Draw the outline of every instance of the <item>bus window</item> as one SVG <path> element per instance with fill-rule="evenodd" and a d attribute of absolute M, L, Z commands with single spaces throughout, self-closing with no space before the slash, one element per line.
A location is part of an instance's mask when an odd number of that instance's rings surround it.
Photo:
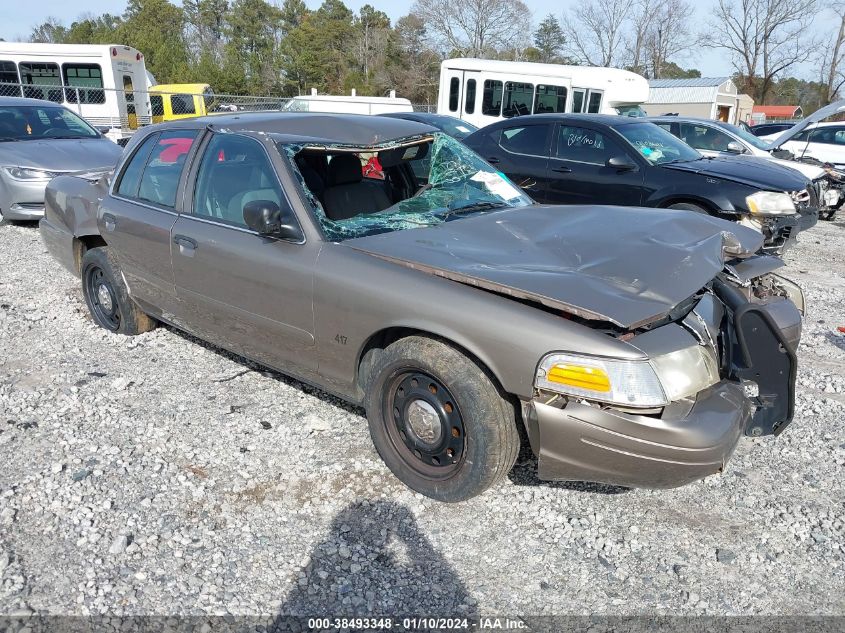
<path fill-rule="evenodd" d="M 97 64 L 73 64 L 63 64 L 62 68 L 66 90 L 66 102 L 76 104 L 78 91 L 80 104 L 105 104 L 105 94 L 101 67 Z"/>
<path fill-rule="evenodd" d="M 501 113 L 502 89 L 502 82 L 495 80 L 485 80 L 483 88 L 482 113 L 484 115 L 498 117 Z"/>
<path fill-rule="evenodd" d="M 548 85 L 538 85 L 536 92 L 533 111 L 535 114 L 544 113 L 561 113 L 565 112 L 567 93 L 567 87 Z"/>
<path fill-rule="evenodd" d="M 587 112 L 590 113 L 599 113 L 601 108 L 602 92 L 590 91 Z"/>
<path fill-rule="evenodd" d="M 449 112 L 456 112 L 458 108 L 460 80 L 456 77 L 452 77 L 450 81 L 449 100 Z"/>
<path fill-rule="evenodd" d="M 573 100 L 572 113 L 580 113 L 584 111 L 584 107 L 585 89 L 573 89 Z"/>
<path fill-rule="evenodd" d="M 23 91 L 24 97 L 48 100 L 58 103 L 62 103 L 63 99 L 62 81 L 60 76 L 58 64 L 52 63 L 28 62 L 21 62 L 19 66 L 21 81 L 24 86 Z M 57 89 L 51 89 L 50 86 L 57 86 Z"/>
<path fill-rule="evenodd" d="M 0 61 L 0 96 L 14 96 L 21 97 L 20 87 L 16 84 L 20 84 L 16 66 L 14 62 L 10 61 Z M 3 86 L 3 84 L 13 84 L 9 86 Z"/>
<path fill-rule="evenodd" d="M 501 115 L 507 118 L 530 114 L 533 97 L 534 88 L 533 84 L 516 82 L 506 82 L 505 85 L 503 110 Z"/>
<path fill-rule="evenodd" d="M 473 114 L 475 105 L 476 95 L 476 79 L 469 79 L 466 84 L 465 106 L 464 110 L 466 114 Z"/>

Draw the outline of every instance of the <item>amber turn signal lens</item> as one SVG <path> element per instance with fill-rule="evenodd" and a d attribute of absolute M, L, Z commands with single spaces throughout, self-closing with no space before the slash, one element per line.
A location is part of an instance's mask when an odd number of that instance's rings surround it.
<path fill-rule="evenodd" d="M 567 364 L 555 364 L 549 371 L 546 377 L 548 381 L 569 386 L 601 392 L 608 392 L 612 389 L 609 377 L 605 371 L 599 368 L 582 366 Z"/>

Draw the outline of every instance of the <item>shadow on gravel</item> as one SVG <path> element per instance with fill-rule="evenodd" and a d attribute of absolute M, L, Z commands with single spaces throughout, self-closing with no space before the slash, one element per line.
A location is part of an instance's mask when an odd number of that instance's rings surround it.
<path fill-rule="evenodd" d="M 189 333 L 167 324 L 160 323 L 159 327 L 167 329 L 170 333 L 180 337 L 193 344 L 201 346 L 217 354 L 242 366 L 245 371 L 241 372 L 235 372 L 232 376 L 215 381 L 224 382 L 253 371 L 314 396 L 328 403 L 352 413 L 363 416 L 365 415 L 364 409 L 356 406 L 342 399 L 332 395 L 316 387 L 307 384 L 285 374 L 276 371 L 242 356 L 237 355 Z"/>
<path fill-rule="evenodd" d="M 311 551 L 309 563 L 280 608 L 276 622 L 278 630 L 285 630 L 290 623 L 284 616 L 332 617 L 436 614 L 440 616 L 473 618 L 477 616 L 474 606 L 475 602 L 449 563 L 420 530 L 411 511 L 401 504 L 381 501 L 352 503 L 334 517 L 329 535 Z"/>
<path fill-rule="evenodd" d="M 515 486 L 536 487 L 543 487 L 553 489 L 560 489 L 583 493 L 613 495 L 631 492 L 631 488 L 614 485 L 580 481 L 542 481 L 537 476 L 537 460 L 529 448 L 523 448 L 518 461 L 508 476 Z"/>

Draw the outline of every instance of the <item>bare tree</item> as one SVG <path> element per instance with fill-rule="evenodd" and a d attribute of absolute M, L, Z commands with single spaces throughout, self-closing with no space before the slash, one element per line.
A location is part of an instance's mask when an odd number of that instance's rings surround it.
<path fill-rule="evenodd" d="M 707 31 L 699 36 L 703 46 L 725 49 L 731 54 L 733 66 L 744 80 L 746 89 L 758 103 L 765 103 L 774 82 L 779 75 L 789 68 L 806 61 L 811 57 L 817 44 L 809 34 L 809 27 L 817 12 L 818 0 L 718 0 Z"/>
<path fill-rule="evenodd" d="M 845 85 L 845 7 L 833 10 L 839 19 L 838 28 L 829 44 L 821 49 L 821 54 L 819 59 L 823 89 L 822 99 L 824 104 L 830 103 L 837 97 L 842 97 L 841 91 Z"/>
<path fill-rule="evenodd" d="M 690 24 L 694 11 L 693 6 L 686 0 L 636 0 L 630 11 L 626 39 L 627 65 L 635 71 L 647 77 L 662 77 L 664 68 L 670 59 L 685 52 L 694 46 L 695 41 L 690 35 Z"/>
<path fill-rule="evenodd" d="M 620 61 L 619 56 L 624 40 L 624 28 L 631 9 L 631 0 L 587 0 L 580 3 L 563 16 L 562 24 L 567 41 L 568 52 L 573 57 L 585 64 L 596 66 L 611 66 Z"/>
<path fill-rule="evenodd" d="M 531 29 L 531 12 L 522 0 L 415 0 L 410 13 L 420 18 L 430 33 L 435 36 L 444 52 L 473 57 L 488 55 L 507 50 L 521 50 L 530 37 Z"/>

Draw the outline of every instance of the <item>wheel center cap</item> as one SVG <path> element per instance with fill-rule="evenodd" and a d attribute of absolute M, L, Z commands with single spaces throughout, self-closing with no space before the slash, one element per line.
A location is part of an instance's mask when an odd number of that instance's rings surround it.
<path fill-rule="evenodd" d="M 417 399 L 410 403 L 407 410 L 407 422 L 409 429 L 417 438 L 427 444 L 436 444 L 441 439 L 442 433 L 442 427 L 439 415 L 431 404 L 422 399 Z"/>
<path fill-rule="evenodd" d="M 112 311 L 113 304 L 112 297 L 110 292 L 108 288 L 104 284 L 100 284 L 97 289 L 98 300 L 103 309 L 108 312 Z"/>

